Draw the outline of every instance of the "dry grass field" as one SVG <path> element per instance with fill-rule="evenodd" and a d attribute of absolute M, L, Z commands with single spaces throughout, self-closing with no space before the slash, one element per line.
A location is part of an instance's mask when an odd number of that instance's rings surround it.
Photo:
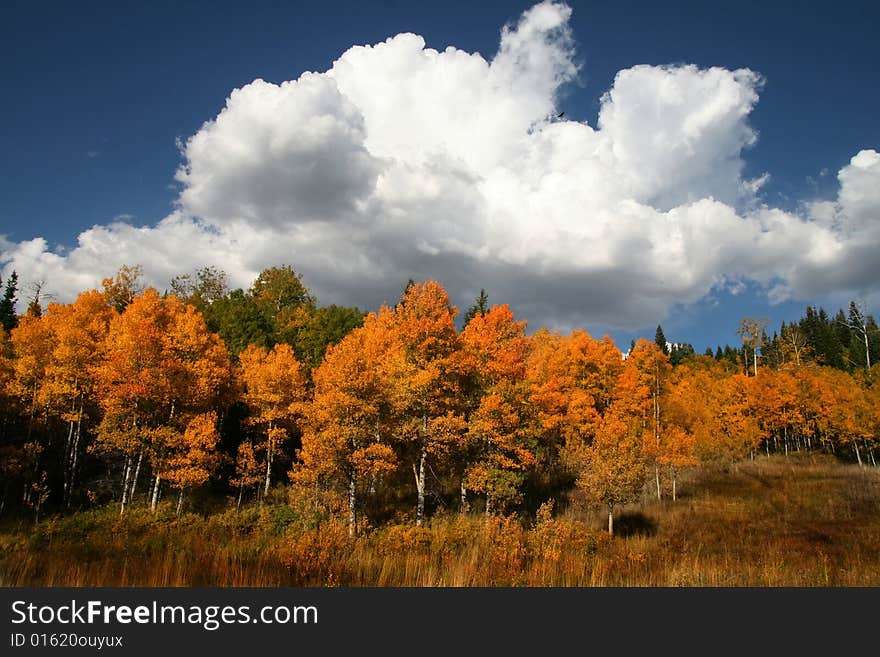
<path fill-rule="evenodd" d="M 827 456 L 808 455 L 747 460 L 723 470 L 704 468 L 684 480 L 678 501 L 651 499 L 647 489 L 641 503 L 621 510 L 614 538 L 604 532 L 605 515 L 570 499 L 556 515 L 546 507 L 531 519 L 440 514 L 420 529 L 408 523 L 368 529 L 352 540 L 342 522 L 282 504 L 175 518 L 172 505 L 154 516 L 144 509 L 133 509 L 120 519 L 116 506 L 33 522 L 9 518 L 0 525 L 0 584 L 10 586 L 572 586 L 880 586 L 880 469 L 841 464 Z"/>

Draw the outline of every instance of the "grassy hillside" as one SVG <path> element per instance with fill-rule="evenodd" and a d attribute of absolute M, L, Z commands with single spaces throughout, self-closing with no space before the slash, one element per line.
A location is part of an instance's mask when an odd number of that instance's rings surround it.
<path fill-rule="evenodd" d="M 280 503 L 204 516 L 191 514 L 176 519 L 170 505 L 155 518 L 145 510 L 133 509 L 120 519 L 116 506 L 33 523 L 7 518 L 0 527 L 0 585 L 270 586 L 301 585 L 480 586 L 484 585 L 631 586 L 819 586 L 880 585 L 880 470 L 841 464 L 823 455 L 744 461 L 726 470 L 704 469 L 682 483 L 679 501 L 645 499 L 623 510 L 614 539 L 603 532 L 604 513 L 586 508 L 578 499 L 566 500 L 558 515 L 546 507 L 530 520 L 440 514 L 422 529 L 406 524 L 376 528 L 349 540 L 345 524 L 302 508 Z"/>

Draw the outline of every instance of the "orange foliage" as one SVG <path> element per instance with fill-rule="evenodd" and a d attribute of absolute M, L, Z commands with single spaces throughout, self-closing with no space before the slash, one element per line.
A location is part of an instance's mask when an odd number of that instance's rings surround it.
<path fill-rule="evenodd" d="M 255 447 L 264 453 L 265 479 L 263 494 L 269 493 L 272 464 L 280 446 L 296 427 L 299 418 L 304 412 L 307 396 L 305 371 L 289 345 L 279 344 L 267 352 L 264 348 L 251 345 L 240 354 L 239 376 L 244 388 L 244 400 L 251 412 L 249 422 L 259 430 Z"/>
<path fill-rule="evenodd" d="M 127 268 L 104 282 L 104 292 L 87 291 L 70 304 L 51 304 L 43 316 L 25 315 L 8 337 L 0 331 L 0 399 L 5 440 L 0 457 L 4 481 L 15 480 L 39 502 L 47 492 L 48 449 L 55 444 L 67 506 L 76 477 L 77 458 L 93 434 L 92 453 L 105 460 L 114 475 L 122 469 L 122 500 L 135 495 L 140 468 L 152 475 L 154 508 L 164 481 L 180 491 L 206 483 L 223 459 L 235 456 L 235 474 L 228 481 L 242 493 L 253 486 L 268 493 L 275 459 L 291 456 L 296 495 L 340 512 L 347 497 L 349 533 L 363 525 L 362 508 L 372 513 L 389 500 L 402 501 L 414 480 L 417 525 L 426 519 L 426 498 L 447 506 L 451 489 L 460 486 L 462 511 L 471 492 L 485 498 L 487 511 L 511 511 L 524 490 L 539 491 L 528 502 L 537 506 L 542 491 L 555 494 L 573 482 L 612 511 L 641 492 L 649 465 L 661 495 L 661 476 L 671 478 L 674 496 L 677 472 L 710 461 L 726 462 L 772 450 L 825 449 L 873 464 L 880 433 L 880 365 L 855 375 L 807 362 L 801 336 L 786 334 L 794 350 L 779 369 L 765 366 L 757 377 L 733 372 L 710 357 L 692 357 L 673 368 L 667 355 L 653 342 L 639 340 L 625 360 L 608 336 L 597 340 L 581 329 L 565 335 L 540 329 L 531 337 L 505 304 L 475 315 L 460 333 L 455 326 L 457 311 L 436 281 L 410 284 L 398 306 L 381 308 L 329 350 L 311 380 L 290 346 L 247 347 L 234 371 L 225 346 L 194 307 L 150 288 L 140 293 L 137 268 Z M 293 309 L 283 321 L 295 332 L 300 311 L 310 313 L 314 303 L 292 271 L 276 270 L 278 280 L 263 279 L 260 297 L 277 309 Z M 515 569 L 523 541 L 498 517 L 484 526 L 506 546 L 500 570 Z M 227 412 L 232 403 L 244 402 L 244 430 L 235 453 L 219 454 L 220 426 L 235 426 L 239 405 Z M 555 528 L 546 506 L 539 549 L 553 559 Z M 322 546 L 316 542 L 289 547 L 316 562 L 310 577 L 323 568 Z M 415 531 L 385 538 L 418 544 L 426 534 Z M 381 508 L 385 517 L 401 510 Z"/>
<path fill-rule="evenodd" d="M 524 337 L 525 323 L 515 321 L 507 305 L 494 307 L 487 313 L 475 316 L 467 325 L 461 336 L 463 353 L 470 358 L 474 383 L 473 390 L 475 407 L 470 414 L 465 448 L 468 456 L 464 471 L 463 486 L 487 496 L 487 511 L 491 510 L 495 501 L 505 503 L 516 499 L 525 471 L 536 464 L 536 444 L 529 430 L 528 388 L 524 381 L 528 340 Z"/>

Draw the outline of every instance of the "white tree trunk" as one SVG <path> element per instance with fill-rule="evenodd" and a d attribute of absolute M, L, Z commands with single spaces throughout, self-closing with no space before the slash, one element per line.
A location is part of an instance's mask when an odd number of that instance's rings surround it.
<path fill-rule="evenodd" d="M 131 463 L 131 457 L 126 454 L 126 459 L 123 479 L 122 496 L 120 510 L 120 515 L 124 514 L 127 500 Z"/>
<path fill-rule="evenodd" d="M 160 488 L 161 480 L 160 475 L 156 475 L 153 490 L 151 502 L 151 510 L 154 514 L 157 509 L 158 497 Z"/>
<path fill-rule="evenodd" d="M 70 470 L 70 483 L 68 497 L 68 504 L 70 501 L 70 496 L 72 495 L 75 485 L 77 472 L 78 462 L 79 445 L 81 437 L 81 429 L 83 409 L 82 397 L 76 423 L 72 453 L 72 458 Z"/>
<path fill-rule="evenodd" d="M 349 513 L 349 536 L 352 537 L 356 535 L 356 523 L 357 519 L 356 514 L 356 481 L 353 471 L 349 477 L 349 497 L 348 501 Z"/>
<path fill-rule="evenodd" d="M 609 504 L 608 509 L 608 531 L 609 535 L 613 536 L 613 505 Z"/>
<path fill-rule="evenodd" d="M 660 391 L 659 370 L 655 366 L 655 385 L 653 393 L 654 419 L 654 435 L 655 447 L 659 452 L 660 446 L 659 442 L 660 424 L 660 406 L 659 397 Z M 656 487 L 658 500 L 662 500 L 662 493 L 660 480 L 659 465 L 655 463 L 655 471 Z"/>
<path fill-rule="evenodd" d="M 267 445 L 267 452 L 266 467 L 265 482 L 263 494 L 264 497 L 268 495 L 270 484 L 271 468 L 273 455 L 273 451 L 271 441 Z"/>
<path fill-rule="evenodd" d="M 74 428 L 75 421 L 71 419 L 69 423 L 67 438 L 65 442 L 64 454 L 63 473 L 64 477 L 63 484 L 63 503 L 65 507 L 69 507 L 70 480 L 71 462 L 71 447 L 73 442 Z"/>
<path fill-rule="evenodd" d="M 427 451 L 423 446 L 420 453 L 418 471 L 413 463 L 413 467 L 417 490 L 417 509 L 416 522 L 417 526 L 423 525 L 425 500 L 425 470 Z"/>
<path fill-rule="evenodd" d="M 139 477 L 139 474 L 142 462 L 143 456 L 143 452 L 142 449 L 139 453 L 137 463 L 134 474 L 128 498 L 130 503 L 132 503 L 134 498 Z"/>

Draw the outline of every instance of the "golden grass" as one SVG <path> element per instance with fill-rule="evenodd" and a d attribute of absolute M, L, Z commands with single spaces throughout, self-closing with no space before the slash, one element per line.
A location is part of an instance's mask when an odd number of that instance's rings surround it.
<path fill-rule="evenodd" d="M 575 500 L 555 519 L 544 513 L 538 521 L 476 516 L 441 515 L 421 529 L 406 524 L 369 529 L 352 541 L 342 521 L 297 512 L 282 505 L 204 516 L 188 515 L 176 520 L 168 507 L 157 519 L 145 511 L 133 511 L 121 519 L 112 507 L 44 521 L 36 526 L 8 522 L 0 531 L 0 585 L 73 586 L 121 585 L 126 586 L 837 586 L 874 586 L 880 584 L 880 470 L 840 464 L 823 456 L 763 458 L 739 463 L 726 470 L 700 470 L 682 483 L 683 497 L 676 502 L 651 500 L 648 489 L 641 504 L 625 508 L 616 523 L 621 533 L 611 539 L 601 530 L 605 522 L 600 510 L 587 511 Z"/>

